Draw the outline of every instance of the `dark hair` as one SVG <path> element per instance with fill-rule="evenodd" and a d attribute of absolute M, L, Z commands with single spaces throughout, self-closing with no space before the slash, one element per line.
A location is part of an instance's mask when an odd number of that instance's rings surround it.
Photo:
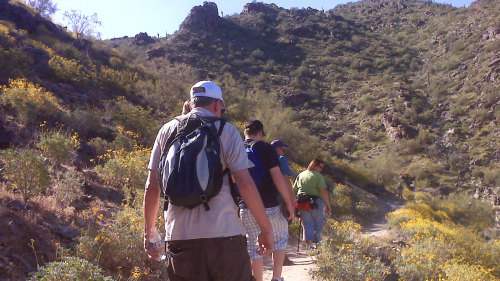
<path fill-rule="evenodd" d="M 207 106 L 216 101 L 217 99 L 209 97 L 203 96 L 197 96 L 199 97 L 195 97 L 192 99 L 193 105 L 193 107 L 200 107 Z"/>
<path fill-rule="evenodd" d="M 247 135 L 253 136 L 257 134 L 261 131 L 263 132 L 263 136 L 265 136 L 263 124 L 258 120 L 249 120 L 245 126 L 245 128 L 244 133 Z"/>
<path fill-rule="evenodd" d="M 323 161 L 319 159 L 316 158 L 312 160 L 309 165 L 307 169 L 310 171 L 312 171 L 314 167 L 318 166 L 325 163 L 323 162 L 325 161 Z"/>

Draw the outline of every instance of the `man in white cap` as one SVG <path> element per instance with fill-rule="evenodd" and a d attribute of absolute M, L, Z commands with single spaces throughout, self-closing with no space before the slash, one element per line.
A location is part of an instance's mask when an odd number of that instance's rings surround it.
<path fill-rule="evenodd" d="M 209 200 L 210 208 L 208 212 L 202 204 L 191 209 L 169 203 L 164 214 L 166 231 L 167 267 L 168 276 L 170 281 L 182 280 L 203 281 L 211 281 L 220 280 L 231 281 L 252 280 L 250 260 L 248 255 L 245 234 L 245 228 L 238 216 L 237 207 L 231 194 L 229 180 L 229 173 L 223 175 L 223 181 L 221 191 Z M 259 240 L 260 246 L 258 251 L 262 254 L 268 254 L 273 249 L 272 228 L 255 185 L 248 171 L 253 165 L 247 156 L 243 142 L 239 133 L 235 127 L 229 123 L 225 123 L 219 139 L 220 143 L 221 163 L 224 169 L 228 169 L 239 189 L 241 196 L 256 219 L 261 230 Z M 145 219 L 145 229 L 144 238 L 146 251 L 154 260 L 159 257 L 161 251 L 152 249 L 149 242 L 156 222 L 160 196 L 160 189 L 157 176 L 161 155 L 168 138 L 175 130 L 179 122 L 176 118 L 163 126 L 158 133 L 151 155 L 148 167 L 149 173 L 145 188 L 143 208 Z M 202 81 L 195 84 L 191 89 L 190 94 L 192 109 L 187 115 L 196 114 L 200 116 L 214 116 L 219 117 L 226 109 L 222 95 L 222 90 L 214 83 L 210 81 Z M 221 122 L 215 121 L 215 125 L 219 130 Z"/>

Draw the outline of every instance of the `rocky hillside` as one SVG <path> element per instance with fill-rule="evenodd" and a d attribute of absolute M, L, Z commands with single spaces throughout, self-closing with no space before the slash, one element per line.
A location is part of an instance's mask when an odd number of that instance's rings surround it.
<path fill-rule="evenodd" d="M 308 129 L 321 139 L 326 154 L 347 159 L 368 168 L 367 174 L 395 171 L 399 174 L 407 174 L 418 181 L 418 185 L 436 188 L 473 187 L 478 183 L 497 187 L 499 183 L 499 104 L 500 42 L 499 1 L 476 1 L 468 8 L 460 8 L 424 1 L 381 0 L 377 1 L 363 1 L 339 6 L 329 12 L 312 9 L 283 9 L 273 4 L 251 3 L 246 5 L 241 14 L 220 18 L 216 4 L 208 3 L 194 8 L 175 34 L 150 45 L 127 45 L 131 40 L 117 40 L 112 42 L 113 46 L 138 54 L 135 62 L 143 64 L 150 69 L 165 69 L 180 65 L 186 65 L 197 70 L 199 76 L 222 81 L 229 76 L 244 88 L 245 93 L 259 92 L 280 101 L 283 106 L 293 109 L 293 120 L 299 127 Z M 380 162 L 395 155 L 395 161 L 384 161 L 394 166 L 386 171 L 380 170 Z M 389 176 L 387 179 L 374 179 L 381 184 L 393 184 L 398 180 Z M 436 163 L 429 168 L 426 162 Z"/>

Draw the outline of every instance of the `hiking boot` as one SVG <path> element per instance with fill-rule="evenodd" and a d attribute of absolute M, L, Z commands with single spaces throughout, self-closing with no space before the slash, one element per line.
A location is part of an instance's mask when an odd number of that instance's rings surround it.
<path fill-rule="evenodd" d="M 285 256 L 285 260 L 284 258 L 283 266 L 289 266 L 294 265 L 293 260 L 292 262 L 286 254 Z"/>
<path fill-rule="evenodd" d="M 280 278 L 274 277 L 270 280 L 273 281 L 284 281 L 284 278 L 282 277 Z"/>

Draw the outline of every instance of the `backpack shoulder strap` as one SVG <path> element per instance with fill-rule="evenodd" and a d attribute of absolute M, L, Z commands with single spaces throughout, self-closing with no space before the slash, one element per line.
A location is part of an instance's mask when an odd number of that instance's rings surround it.
<path fill-rule="evenodd" d="M 225 123 L 226 125 L 226 120 L 222 118 L 220 118 L 220 124 L 218 132 L 218 136 L 220 137 L 222 133 Z"/>
<path fill-rule="evenodd" d="M 167 139 L 167 140 L 164 147 L 162 155 L 163 154 L 168 153 L 168 149 L 172 144 L 177 136 L 177 134 L 179 131 L 179 127 L 188 117 L 187 115 L 184 115 L 180 116 L 173 118 L 178 121 L 178 123 L 172 132 Z"/>

